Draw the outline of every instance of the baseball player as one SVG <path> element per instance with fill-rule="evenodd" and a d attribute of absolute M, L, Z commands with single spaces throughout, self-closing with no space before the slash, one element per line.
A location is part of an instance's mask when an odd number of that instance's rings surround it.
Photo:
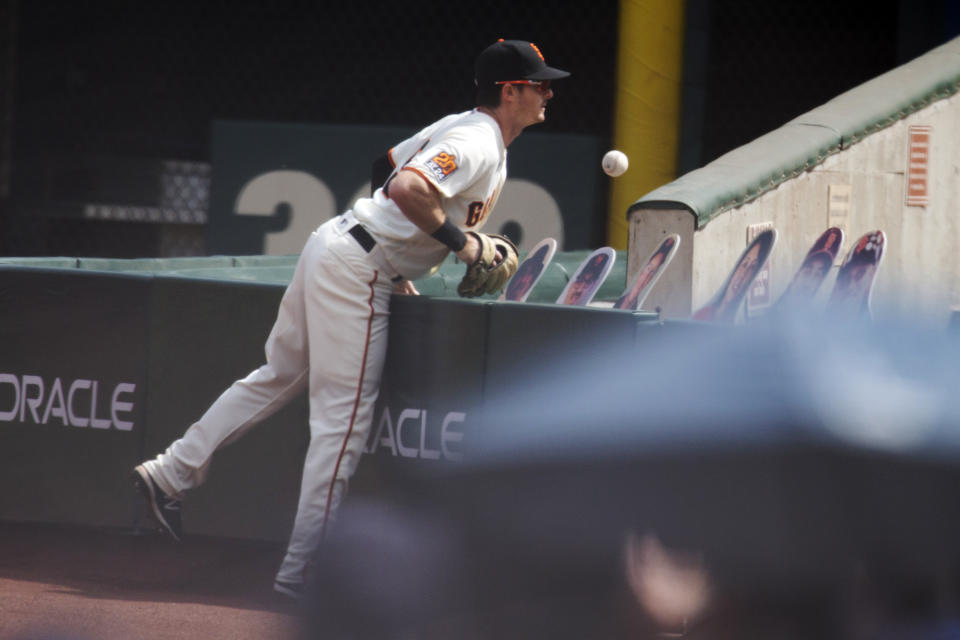
<path fill-rule="evenodd" d="M 182 535 L 180 505 L 185 493 L 203 483 L 214 452 L 280 408 L 306 388 L 309 392 L 310 443 L 307 450 L 296 517 L 286 553 L 275 579 L 274 590 L 295 598 L 302 594 L 309 562 L 324 537 L 324 531 L 341 500 L 367 440 L 385 357 L 390 293 L 417 294 L 411 281 L 423 277 L 452 251 L 468 266 L 458 290 L 465 297 L 497 292 L 517 269 L 517 248 L 506 238 L 479 232 L 494 206 L 506 179 L 507 148 L 525 127 L 544 121 L 546 104 L 554 96 L 550 83 L 570 73 L 547 66 L 541 51 L 531 42 L 501 39 L 481 52 L 476 61 L 477 108 L 443 118 L 391 149 L 387 155 L 390 171 L 371 198 L 358 200 L 353 209 L 321 225 L 307 240 L 265 345 L 266 363 L 228 388 L 189 429 L 160 455 L 134 468 L 133 477 L 160 529 L 179 541 Z"/>

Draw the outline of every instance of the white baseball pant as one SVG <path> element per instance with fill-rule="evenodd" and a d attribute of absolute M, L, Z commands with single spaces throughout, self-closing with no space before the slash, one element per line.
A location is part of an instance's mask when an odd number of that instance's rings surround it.
<path fill-rule="evenodd" d="M 176 499 L 203 482 L 214 452 L 278 410 L 308 386 L 310 439 L 304 466 L 298 508 L 286 555 L 276 578 L 286 582 L 304 582 L 307 565 L 323 538 L 324 530 L 345 493 L 347 480 L 355 470 L 368 436 L 386 353 L 389 298 L 393 288 L 389 266 L 378 256 L 379 245 L 368 254 L 347 230 L 356 222 L 349 212 L 324 224 L 311 234 L 297 263 L 293 279 L 284 293 L 275 323 L 265 345 L 266 363 L 228 388 L 186 433 L 155 459 L 144 464 L 161 489 Z"/>

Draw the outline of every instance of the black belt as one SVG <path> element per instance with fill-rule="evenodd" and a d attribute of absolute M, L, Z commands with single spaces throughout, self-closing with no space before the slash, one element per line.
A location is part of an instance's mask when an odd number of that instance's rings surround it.
<path fill-rule="evenodd" d="M 370 253 L 376 245 L 376 241 L 363 226 L 359 224 L 356 224 L 347 230 L 356 240 L 365 251 L 365 252 Z"/>
<path fill-rule="evenodd" d="M 376 241 L 362 225 L 358 223 L 349 228 L 348 232 L 358 243 L 364 250 L 365 252 L 370 253 L 376 245 Z M 397 282 L 403 280 L 403 276 L 398 275 L 391 279 L 392 282 Z"/>

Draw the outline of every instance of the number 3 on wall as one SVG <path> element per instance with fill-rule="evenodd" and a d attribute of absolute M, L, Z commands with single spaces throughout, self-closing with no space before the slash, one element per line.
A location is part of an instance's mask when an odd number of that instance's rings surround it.
<path fill-rule="evenodd" d="M 282 230 L 266 233 L 264 240 L 264 254 L 269 255 L 287 255 L 299 253 L 310 233 L 319 225 L 337 215 L 335 197 L 326 184 L 311 174 L 301 171 L 277 170 L 259 175 L 244 185 L 238 196 L 234 210 L 239 215 L 246 215 L 272 217 L 278 206 L 285 203 L 291 207 L 289 224 Z"/>
<path fill-rule="evenodd" d="M 245 184 L 238 195 L 234 209 L 238 215 L 271 217 L 275 215 L 277 207 L 285 203 L 291 207 L 289 223 L 285 229 L 266 233 L 263 248 L 265 255 L 289 255 L 299 253 L 308 236 L 316 227 L 340 213 L 333 193 L 323 181 L 306 172 L 289 170 L 275 170 L 257 176 Z M 540 185 L 525 180 L 509 179 L 506 184 L 488 226 L 500 232 L 520 233 L 520 250 L 527 250 L 545 237 L 554 237 L 563 248 L 564 228 L 562 215 L 554 198 Z M 364 186 L 356 194 L 350 205 L 359 197 L 369 195 L 369 186 Z"/>

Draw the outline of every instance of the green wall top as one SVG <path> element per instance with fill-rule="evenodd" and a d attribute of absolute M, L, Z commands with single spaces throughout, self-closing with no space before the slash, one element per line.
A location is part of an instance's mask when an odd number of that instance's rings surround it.
<path fill-rule="evenodd" d="M 829 156 L 935 102 L 949 97 L 960 89 L 960 38 L 956 38 L 907 63 L 873 79 L 796 118 L 792 121 L 643 196 L 628 209 L 627 216 L 637 209 L 687 209 L 696 217 L 696 229 L 701 229 L 717 215 L 746 203 L 823 162 Z"/>

